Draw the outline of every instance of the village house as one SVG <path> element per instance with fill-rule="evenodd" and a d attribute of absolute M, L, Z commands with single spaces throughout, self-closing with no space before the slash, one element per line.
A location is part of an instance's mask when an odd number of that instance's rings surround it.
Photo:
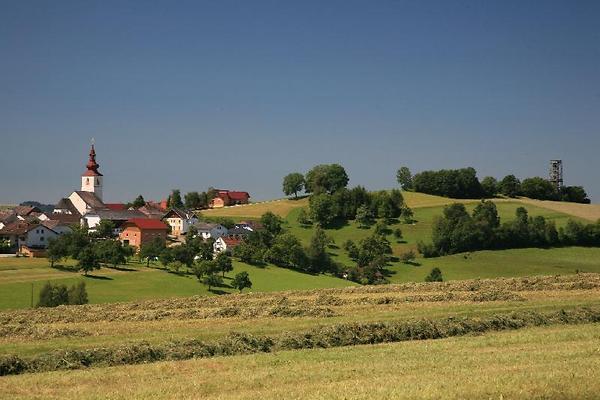
<path fill-rule="evenodd" d="M 139 249 L 144 244 L 152 241 L 158 238 L 164 243 L 167 237 L 167 233 L 169 229 L 167 225 L 160 220 L 141 218 L 134 218 L 123 223 L 121 233 L 119 234 L 119 238 L 123 244 L 131 246 Z"/>
<path fill-rule="evenodd" d="M 171 228 L 171 235 L 177 236 L 188 233 L 189 227 L 199 222 L 195 214 L 189 211 L 173 208 L 163 215 L 162 220 L 168 224 Z"/>
<path fill-rule="evenodd" d="M 110 221 L 114 224 L 114 229 L 113 233 L 118 235 L 121 231 L 123 223 L 131 219 L 138 218 L 146 218 L 146 215 L 139 211 L 135 210 L 128 210 L 126 209 L 118 211 L 114 211 L 109 209 L 99 209 L 95 210 L 92 210 L 83 215 L 82 220 L 84 225 L 88 227 L 89 230 L 93 232 L 101 221 L 106 220 Z"/>
<path fill-rule="evenodd" d="M 240 191 L 218 190 L 215 197 L 211 200 L 210 205 L 211 208 L 221 208 L 227 206 L 243 204 L 248 204 L 250 196 L 248 192 Z"/>
<path fill-rule="evenodd" d="M 47 221 L 32 224 L 21 221 L 10 223 L 0 230 L 0 239 L 7 240 L 12 251 L 32 256 L 44 256 L 44 251 L 48 246 L 50 240 L 60 235 L 60 233 L 46 225 Z"/>
<path fill-rule="evenodd" d="M 242 240 L 241 239 L 227 236 L 228 237 L 220 237 L 214 242 L 213 247 L 214 254 L 218 254 L 223 252 L 228 253 L 232 253 L 233 249 L 241 244 Z"/>
<path fill-rule="evenodd" d="M 253 230 L 246 228 L 237 226 L 233 228 L 228 230 L 227 235 L 229 237 L 237 238 L 240 239 L 244 239 L 248 237 L 253 231 Z"/>
<path fill-rule="evenodd" d="M 199 222 L 193 225 L 201 237 L 205 240 L 211 238 L 216 239 L 220 237 L 224 236 L 228 234 L 228 229 L 221 224 L 213 223 L 209 223 Z"/>

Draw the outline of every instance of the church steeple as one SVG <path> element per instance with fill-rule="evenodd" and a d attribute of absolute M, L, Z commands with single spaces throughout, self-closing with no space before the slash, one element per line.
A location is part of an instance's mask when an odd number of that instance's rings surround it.
<path fill-rule="evenodd" d="M 89 155 L 89 159 L 87 165 L 86 164 L 87 171 L 84 172 L 83 176 L 102 176 L 102 174 L 98 171 L 99 165 L 96 161 L 96 154 L 94 146 L 94 143 L 92 142 L 90 151 Z"/>
<path fill-rule="evenodd" d="M 102 182 L 100 177 L 104 176 L 98 171 L 99 165 L 96 161 L 96 155 L 93 138 L 89 155 L 89 159 L 86 165 L 86 171 L 82 175 L 82 183 L 81 190 L 94 193 L 102 201 Z"/>

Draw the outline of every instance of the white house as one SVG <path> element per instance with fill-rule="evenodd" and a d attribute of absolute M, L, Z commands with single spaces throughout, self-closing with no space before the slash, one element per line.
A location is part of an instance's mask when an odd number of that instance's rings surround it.
<path fill-rule="evenodd" d="M 215 254 L 223 252 L 231 253 L 233 249 L 241 243 L 241 239 L 237 238 L 229 237 L 219 237 L 213 245 L 213 250 Z"/>
<path fill-rule="evenodd" d="M 29 227 L 26 233 L 24 242 L 20 241 L 19 246 L 25 245 L 30 248 L 46 248 L 48 245 L 50 239 L 55 238 L 59 235 L 57 232 L 41 224 Z"/>
<path fill-rule="evenodd" d="M 172 208 L 162 218 L 163 222 L 167 223 L 171 228 L 171 234 L 176 236 L 188 233 L 189 227 L 198 223 L 198 219 L 194 213 L 188 211 Z"/>
<path fill-rule="evenodd" d="M 194 226 L 197 230 L 199 235 L 205 240 L 210 238 L 217 239 L 228 234 L 228 229 L 221 224 L 211 223 L 200 223 L 202 222 L 194 224 Z"/>

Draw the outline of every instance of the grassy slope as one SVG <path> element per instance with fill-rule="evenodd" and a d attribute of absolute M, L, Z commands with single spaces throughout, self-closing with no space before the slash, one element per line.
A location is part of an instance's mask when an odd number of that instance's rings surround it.
<path fill-rule="evenodd" d="M 91 303 L 101 303 L 204 294 L 209 294 L 206 287 L 198 282 L 194 276 L 181 276 L 153 268 L 146 268 L 138 263 L 128 266 L 129 271 L 120 271 L 104 268 L 87 277 L 79 273 L 67 272 L 49 268 L 46 259 L 28 259 L 24 258 L 12 259 L 0 258 L 0 309 L 29 308 L 31 301 L 31 292 L 33 283 L 34 303 L 38 298 L 39 289 L 47 281 L 71 285 L 81 280 L 85 280 Z M 273 266 L 267 266 L 263 268 L 250 266 L 234 261 L 234 271 L 226 275 L 225 284 L 231 276 L 241 271 L 248 271 L 253 284 L 252 291 L 272 291 L 351 286 L 350 282 L 328 276 L 315 276 Z M 219 288 L 226 292 L 235 292 L 229 288 Z"/>
<path fill-rule="evenodd" d="M 380 399 L 403 398 L 435 399 L 482 398 L 539 398 L 552 399 L 567 398 L 594 399 L 600 390 L 600 359 L 597 355 L 598 323 L 588 325 L 535 328 L 478 336 L 318 350 L 308 350 L 151 364 L 65 372 L 65 371 L 0 378 L 1 391 L 12 399 L 55 398 L 167 399 L 207 398 L 238 399 Z"/>

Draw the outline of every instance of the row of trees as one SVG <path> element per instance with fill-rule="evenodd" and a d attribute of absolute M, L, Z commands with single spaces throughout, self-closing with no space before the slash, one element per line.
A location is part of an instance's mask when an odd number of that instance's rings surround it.
<path fill-rule="evenodd" d="M 173 189 L 167 199 L 167 207 L 172 208 L 184 208 L 192 210 L 197 209 L 203 209 L 208 208 L 212 199 L 216 197 L 217 190 L 213 188 L 210 188 L 206 191 L 201 192 L 195 191 L 188 192 L 183 195 L 179 189 Z M 128 208 L 132 207 L 137 209 L 144 206 L 147 203 L 142 195 L 138 195 L 134 201 L 126 204 L 127 209 Z"/>
<path fill-rule="evenodd" d="M 483 178 L 480 183 L 474 168 L 452 169 L 447 169 L 435 171 L 424 171 L 412 176 L 408 167 L 401 167 L 397 172 L 397 181 L 403 190 L 412 190 L 429 194 L 455 198 L 490 198 L 499 195 L 510 197 L 525 196 L 533 199 L 562 201 L 582 203 L 591 203 L 584 188 L 580 186 L 565 186 L 558 190 L 554 184 L 544 178 L 538 177 L 527 178 L 521 181 L 513 175 L 508 175 L 499 181 L 495 178 L 490 176 Z"/>
<path fill-rule="evenodd" d="M 437 256 L 462 252 L 489 249 L 501 249 L 531 247 L 580 246 L 600 246 L 600 221 L 594 224 L 585 224 L 570 219 L 565 227 L 557 229 L 553 221 L 547 221 L 543 216 L 529 217 L 526 209 L 520 206 L 516 211 L 516 216 L 514 220 L 501 224 L 495 204 L 490 201 L 481 201 L 470 215 L 463 204 L 453 204 L 444 208 L 443 215 L 434 220 L 431 244 L 419 243 L 419 251 L 426 257 Z"/>
<path fill-rule="evenodd" d="M 522 196 L 534 199 L 543 200 L 549 200 L 582 203 L 591 203 L 583 187 L 579 186 L 564 186 L 559 190 L 552 182 L 540 177 L 527 178 L 521 181 L 513 175 L 508 175 L 499 181 L 492 177 L 485 177 L 481 183 L 486 197 L 493 197 L 500 194 L 510 197 Z"/>
<path fill-rule="evenodd" d="M 86 274 L 98 268 L 103 264 L 115 267 L 120 264 L 126 264 L 128 258 L 132 256 L 135 252 L 133 248 L 123 244 L 119 241 L 112 238 L 113 226 L 109 221 L 103 221 L 95 232 L 90 235 L 85 227 L 74 226 L 71 232 L 66 233 L 50 241 L 47 251 L 47 257 L 52 267 L 57 263 L 63 260 L 70 258 L 77 260 L 77 267 Z"/>

